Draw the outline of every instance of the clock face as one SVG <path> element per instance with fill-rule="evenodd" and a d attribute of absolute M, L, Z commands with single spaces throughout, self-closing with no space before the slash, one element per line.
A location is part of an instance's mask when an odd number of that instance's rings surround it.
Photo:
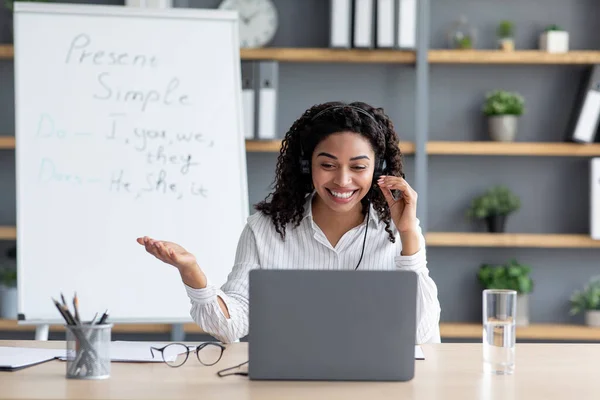
<path fill-rule="evenodd" d="M 221 9 L 238 11 L 239 16 L 240 38 L 240 46 L 245 48 L 252 47 L 259 47 L 263 46 L 272 40 L 277 29 L 278 21 L 277 11 L 271 0 L 224 0 L 219 7 Z"/>

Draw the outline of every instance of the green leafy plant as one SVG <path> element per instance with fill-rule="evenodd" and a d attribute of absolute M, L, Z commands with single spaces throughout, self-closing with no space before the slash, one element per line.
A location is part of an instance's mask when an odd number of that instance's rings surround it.
<path fill-rule="evenodd" d="M 512 115 L 522 115 L 525 110 L 525 102 L 523 97 L 519 93 L 501 90 L 495 90 L 487 93 L 482 110 L 485 116 Z"/>
<path fill-rule="evenodd" d="M 505 186 L 499 185 L 491 188 L 486 191 L 481 195 L 476 197 L 472 200 L 467 212 L 467 218 L 483 219 L 492 216 L 505 215 L 505 216 L 520 209 L 521 203 L 519 198 Z"/>
<path fill-rule="evenodd" d="M 571 307 L 570 311 L 570 315 L 575 315 L 587 310 L 600 310 L 600 276 L 593 277 L 585 286 L 583 290 L 578 290 L 573 293 L 570 299 L 570 303 Z"/>
<path fill-rule="evenodd" d="M 462 38 L 456 40 L 457 46 L 460 49 L 472 49 L 473 47 L 473 41 L 471 37 L 470 36 L 466 36 Z"/>
<path fill-rule="evenodd" d="M 0 285 L 2 285 L 6 287 L 16 287 L 17 279 L 17 273 L 15 269 L 11 268 L 0 268 Z"/>
<path fill-rule="evenodd" d="M 0 266 L 0 285 L 8 287 L 16 287 L 17 277 L 17 273 L 15 268 L 10 266 L 3 266 L 5 267 Z M 6 257 L 11 260 L 16 260 L 16 252 L 17 250 L 15 245 L 6 251 Z"/>
<path fill-rule="evenodd" d="M 497 30 L 497 34 L 499 38 L 513 38 L 514 36 L 514 24 L 510 21 L 506 20 L 502 20 L 498 26 Z"/>
<path fill-rule="evenodd" d="M 531 271 L 531 267 L 525 264 L 521 264 L 514 259 L 512 259 L 503 265 L 482 264 L 477 275 L 479 281 L 485 289 L 503 289 L 514 290 L 521 294 L 527 294 L 533 291 L 534 283 L 530 276 Z"/>
<path fill-rule="evenodd" d="M 559 25 L 553 24 L 548 26 L 545 29 L 546 32 L 551 31 L 563 31 L 563 30 Z"/>

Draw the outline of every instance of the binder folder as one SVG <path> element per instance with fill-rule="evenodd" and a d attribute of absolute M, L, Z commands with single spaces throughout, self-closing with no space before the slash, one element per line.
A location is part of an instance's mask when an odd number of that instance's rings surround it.
<path fill-rule="evenodd" d="M 395 47 L 396 29 L 397 25 L 396 18 L 397 14 L 395 5 L 398 0 L 377 0 L 376 13 L 376 47 L 381 48 L 391 48 Z"/>
<path fill-rule="evenodd" d="M 258 116 L 257 135 L 259 139 L 274 139 L 277 137 L 276 130 L 277 117 L 278 83 L 278 63 L 275 61 L 261 61 L 258 65 L 259 88 L 258 105 Z"/>
<path fill-rule="evenodd" d="M 330 47 L 335 48 L 351 48 L 352 19 L 352 0 L 330 0 Z"/>
<path fill-rule="evenodd" d="M 374 24 L 374 7 L 373 0 L 355 0 L 353 17 L 354 21 L 353 28 L 353 46 L 356 48 L 373 48 Z"/>
<path fill-rule="evenodd" d="M 398 47 L 404 49 L 412 49 L 416 48 L 417 14 L 417 0 L 398 0 L 398 36 Z"/>
<path fill-rule="evenodd" d="M 256 87 L 257 81 L 257 69 L 255 61 L 242 61 L 241 65 L 242 81 L 242 103 L 244 135 L 246 139 L 255 139 L 257 118 L 255 118 L 256 112 L 256 106 L 255 108 L 257 93 Z"/>
<path fill-rule="evenodd" d="M 590 231 L 592 239 L 596 240 L 600 240 L 600 158 L 593 158 L 590 163 L 591 169 L 590 178 L 591 176 L 590 187 L 590 206 L 591 204 L 590 220 L 591 224 Z"/>
<path fill-rule="evenodd" d="M 596 64 L 591 69 L 587 76 L 583 81 L 580 87 L 569 125 L 571 137 L 567 137 L 572 141 L 582 143 L 589 143 L 594 142 L 599 123 L 600 111 L 600 65 Z"/>

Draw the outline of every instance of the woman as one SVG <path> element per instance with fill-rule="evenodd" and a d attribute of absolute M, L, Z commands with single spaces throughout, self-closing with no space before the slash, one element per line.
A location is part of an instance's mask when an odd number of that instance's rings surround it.
<path fill-rule="evenodd" d="M 312 106 L 294 123 L 283 140 L 276 168 L 275 189 L 265 200 L 256 205 L 257 212 L 250 216 L 239 240 L 233 268 L 221 290 L 209 284 L 205 275 L 193 255 L 175 243 L 145 237 L 136 239 L 151 254 L 178 269 L 192 304 L 191 316 L 202 329 L 225 343 L 236 341 L 248 334 L 248 274 L 251 269 L 353 269 L 412 270 L 418 274 L 417 324 L 416 343 L 440 342 L 439 324 L 440 310 L 436 285 L 430 277 L 426 262 L 425 241 L 416 216 L 417 194 L 404 179 L 402 157 L 392 122 L 382 110 L 361 102 L 349 103 L 334 102 Z"/>

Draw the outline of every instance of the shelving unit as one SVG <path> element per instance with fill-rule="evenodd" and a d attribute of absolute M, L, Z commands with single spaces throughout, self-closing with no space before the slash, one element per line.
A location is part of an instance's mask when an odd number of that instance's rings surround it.
<path fill-rule="evenodd" d="M 518 50 L 511 52 L 495 50 L 456 50 L 428 49 L 430 1 L 420 2 L 419 22 L 422 27 L 419 32 L 417 51 L 313 48 L 276 48 L 242 49 L 240 53 L 241 60 L 271 60 L 283 63 L 358 64 L 392 64 L 405 65 L 416 68 L 416 142 L 401 142 L 400 146 L 404 155 L 415 155 L 417 176 L 415 186 L 423 202 L 427 204 L 428 167 L 427 156 L 488 156 L 575 157 L 582 158 L 600 156 L 600 144 L 585 144 L 554 142 L 514 142 L 508 143 L 487 141 L 428 141 L 427 119 L 430 115 L 425 97 L 429 94 L 429 66 L 458 65 L 515 65 L 591 65 L 600 63 L 600 51 L 573 51 L 563 54 L 553 54 L 535 50 Z M 428 247 L 557 248 L 600 249 L 600 241 L 594 241 L 586 235 L 572 234 L 536 234 L 522 233 L 496 234 L 469 232 L 430 232 L 424 223 Z M 590 328 L 583 326 L 552 324 L 535 324 L 530 326 L 517 328 L 517 337 L 521 339 L 564 340 L 587 340 L 600 341 L 600 328 Z M 481 325 L 466 323 L 441 323 L 441 337 L 481 339 Z M 113 332 L 128 333 L 169 333 L 173 327 L 168 324 L 149 324 L 121 325 L 117 324 Z M 246 141 L 246 151 L 259 153 L 279 153 L 281 140 L 268 141 Z M 35 329 L 31 326 L 17 326 L 16 321 L 0 321 L 0 331 L 11 330 L 29 331 Z M 16 227 L 0 227 L 0 240 L 16 240 Z M 9 45 L 0 45 L 0 59 L 11 60 L 14 56 L 14 48 Z M 14 137 L 0 137 L 0 149 L 10 150 L 15 148 Z M 184 331 L 192 333 L 203 333 L 195 324 L 185 324 Z M 60 326 L 50 328 L 60 330 Z"/>

